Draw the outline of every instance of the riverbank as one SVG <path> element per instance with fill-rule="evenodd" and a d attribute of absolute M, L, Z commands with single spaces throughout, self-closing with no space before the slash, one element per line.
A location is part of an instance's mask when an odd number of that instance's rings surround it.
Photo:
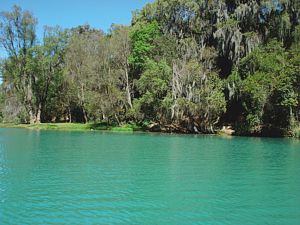
<path fill-rule="evenodd" d="M 85 123 L 87 124 L 79 123 L 51 123 L 29 124 L 22 124 L 4 123 L 0 123 L 0 128 L 21 128 L 32 129 L 51 130 L 55 130 L 76 131 L 92 131 L 96 130 L 103 131 L 107 131 L 126 132 L 141 131 L 146 130 L 142 127 L 134 124 L 126 124 L 118 126 L 119 125 L 109 125 L 106 123 Z"/>
<path fill-rule="evenodd" d="M 176 126 L 160 126 L 157 124 L 151 124 L 147 126 L 141 126 L 134 124 L 113 125 L 109 125 L 106 123 L 85 123 L 87 124 L 81 123 L 51 123 L 29 124 L 22 124 L 4 123 L 0 123 L 0 128 L 24 128 L 29 129 L 52 130 L 76 131 L 107 131 L 124 132 L 145 131 L 157 133 L 168 133 L 187 134 L 191 134 L 188 130 L 181 127 L 176 128 Z M 223 129 L 216 132 L 216 134 L 220 135 L 233 136 L 235 131 L 230 128 L 232 127 L 223 127 Z"/>
<path fill-rule="evenodd" d="M 134 124 L 112 125 L 102 122 L 104 123 L 85 123 L 87 124 L 79 123 L 51 123 L 29 124 L 22 124 L 4 123 L 0 123 L 0 128 L 22 128 L 29 129 L 48 130 L 52 130 L 75 131 L 104 131 L 123 132 L 127 132 L 144 131 L 162 133 L 171 133 L 186 134 L 191 133 L 184 130 L 168 129 L 165 127 L 153 126 L 153 124 L 148 126 L 141 126 Z M 230 126 L 223 126 L 222 129 L 216 131 L 216 134 L 222 136 L 245 136 L 268 137 L 272 137 L 273 135 L 268 136 L 262 135 L 239 135 L 235 133 L 234 129 Z M 293 135 L 287 136 L 273 136 L 274 137 L 291 137 L 300 138 L 300 128 L 293 130 Z"/>

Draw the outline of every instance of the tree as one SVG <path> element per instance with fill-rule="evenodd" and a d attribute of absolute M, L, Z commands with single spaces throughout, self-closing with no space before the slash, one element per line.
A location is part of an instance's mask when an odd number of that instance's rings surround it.
<path fill-rule="evenodd" d="M 57 91 L 62 91 L 58 89 L 62 81 L 64 61 L 64 51 L 66 47 L 67 39 L 67 32 L 58 27 L 50 28 L 52 27 L 45 27 L 44 37 L 43 44 L 35 46 L 30 49 L 29 48 L 30 56 L 28 59 L 28 63 L 27 67 L 30 74 L 33 79 L 32 82 L 33 95 L 35 100 L 35 110 L 36 108 L 35 122 L 40 124 L 41 120 L 42 113 L 45 113 L 45 107 L 49 99 L 54 96 Z M 43 115 L 44 119 L 47 115 Z"/>
<path fill-rule="evenodd" d="M 80 27 L 77 30 L 75 29 L 66 49 L 66 54 L 65 58 L 66 62 L 67 75 L 71 83 L 73 83 L 77 94 L 78 104 L 81 110 L 83 117 L 83 122 L 88 122 L 88 116 L 86 110 L 87 100 L 86 95 L 93 75 L 96 57 L 99 46 L 100 39 L 102 38 L 102 32 L 87 29 L 87 30 L 82 31 Z"/>
<path fill-rule="evenodd" d="M 69 30 L 62 30 L 58 28 L 46 28 L 44 40 L 36 41 L 35 34 L 36 19 L 30 13 L 15 6 L 11 12 L 1 13 L 0 42 L 8 52 L 1 65 L 1 74 L 3 81 L 0 90 L 1 117 L 5 121 L 36 122 L 45 121 L 106 122 L 120 124 L 126 122 L 146 123 L 150 121 L 166 131 L 213 133 L 223 125 L 232 125 L 238 134 L 265 135 L 291 135 L 299 124 L 300 110 L 300 61 L 299 56 L 300 26 L 299 1 L 295 0 L 242 0 L 238 1 L 226 0 L 156 0 L 134 14 L 131 26 L 112 25 L 110 32 L 106 33 L 86 25 L 76 27 Z"/>
<path fill-rule="evenodd" d="M 33 81 L 32 75 L 28 71 L 27 65 L 30 54 L 29 49 L 34 46 L 36 39 L 35 28 L 37 23 L 37 19 L 28 11 L 23 11 L 19 6 L 14 6 L 12 12 L 2 12 L 0 16 L 0 42 L 7 52 L 8 56 L 4 66 L 6 71 L 4 75 L 3 79 L 11 82 L 15 89 L 19 97 L 29 116 L 29 123 L 35 123 L 33 91 L 32 85 Z"/>
<path fill-rule="evenodd" d="M 131 109 L 132 107 L 132 79 L 129 75 L 130 69 L 129 61 L 129 57 L 131 52 L 131 43 L 129 35 L 130 29 L 129 27 L 120 25 L 113 25 L 111 30 L 111 34 L 110 41 L 111 42 L 113 63 L 116 65 L 116 69 L 121 73 L 122 83 L 123 89 L 124 87 L 126 94 L 127 104 Z"/>
<path fill-rule="evenodd" d="M 159 37 L 161 35 L 160 28 L 157 22 L 155 21 L 154 21 L 150 23 L 136 23 L 133 27 L 130 36 L 132 43 L 132 49 L 131 53 L 129 57 L 129 61 L 133 68 L 139 73 L 144 69 L 144 66 L 147 60 L 152 58 L 153 54 L 152 53 L 153 48 L 155 47 L 154 43 L 155 39 Z"/>
<path fill-rule="evenodd" d="M 295 91 L 294 87 L 296 79 L 292 72 L 292 68 L 288 60 L 288 56 L 279 42 L 273 41 L 266 46 L 257 49 L 247 57 L 242 60 L 238 67 L 238 78 L 237 83 L 239 98 L 243 106 L 241 129 L 240 133 L 254 133 L 258 134 L 262 132 L 269 133 L 272 131 L 281 134 L 289 129 L 294 116 L 294 108 L 298 105 L 297 94 Z"/>
<path fill-rule="evenodd" d="M 171 72 L 171 67 L 165 62 L 156 62 L 152 60 L 148 60 L 146 63 L 145 70 L 137 82 L 137 88 L 141 97 L 135 100 L 134 105 L 135 112 L 135 116 L 140 120 L 152 120 L 157 121 L 164 120 L 166 112 L 163 107 L 164 101 L 170 91 Z"/>

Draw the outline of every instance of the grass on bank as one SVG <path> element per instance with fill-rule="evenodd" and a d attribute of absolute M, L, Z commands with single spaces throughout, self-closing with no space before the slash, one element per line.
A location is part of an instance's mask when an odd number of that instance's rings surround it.
<path fill-rule="evenodd" d="M 0 123 L 0 128 L 24 128 L 31 129 L 52 130 L 76 131 L 101 131 L 124 132 L 144 131 L 148 131 L 149 125 L 150 124 L 145 124 L 141 126 L 134 124 L 113 125 L 103 122 L 101 123 L 85 123 L 87 124 L 79 123 L 52 123 L 30 124 L 24 124 L 4 123 Z M 217 132 L 218 135 L 232 136 L 234 134 L 231 129 L 222 129 Z M 300 138 L 300 127 L 296 127 L 298 128 L 293 129 L 291 136 L 295 137 L 296 138 Z"/>
<path fill-rule="evenodd" d="M 105 130 L 109 131 L 122 132 L 128 132 L 139 131 L 143 130 L 143 128 L 135 124 L 114 125 L 110 125 L 106 123 L 89 123 L 85 124 L 81 123 L 52 123 L 30 124 L 20 124 L 4 123 L 0 123 L 0 128 L 22 128 L 33 129 L 54 130 L 60 130 L 87 131 L 100 130 L 105 131 Z"/>

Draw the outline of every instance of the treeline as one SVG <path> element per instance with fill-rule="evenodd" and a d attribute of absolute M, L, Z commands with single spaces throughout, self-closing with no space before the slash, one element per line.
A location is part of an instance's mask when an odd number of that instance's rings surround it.
<path fill-rule="evenodd" d="M 2 78 L 0 103 L 1 107 L 0 117 L 3 122 L 31 123 L 50 122 L 92 122 L 154 124 L 156 128 L 170 131 L 212 133 L 224 125 L 231 125 L 238 134 L 255 134 L 284 135 L 291 134 L 299 126 L 300 104 L 300 2 L 296 0 L 157 0 L 153 3 L 148 4 L 140 11 L 134 13 L 131 26 L 113 25 L 108 33 L 94 29 L 87 25 L 66 29 L 55 27 L 45 27 L 43 40 L 37 40 L 35 29 L 38 21 L 33 14 L 16 6 L 9 12 L 1 12 L 0 41 L 8 56 L 1 59 L 1 74 Z"/>

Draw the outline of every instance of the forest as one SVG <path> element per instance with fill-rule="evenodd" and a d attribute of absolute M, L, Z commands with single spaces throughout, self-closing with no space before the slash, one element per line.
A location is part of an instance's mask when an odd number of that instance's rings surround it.
<path fill-rule="evenodd" d="M 232 127 L 237 135 L 292 136 L 299 132 L 300 105 L 300 0 L 156 0 L 133 13 L 131 26 L 113 24 L 108 33 L 83 24 L 68 30 L 60 27 L 44 27 L 43 38 L 38 40 L 36 30 L 38 20 L 33 13 L 14 5 L 11 11 L 0 12 L 0 44 L 6 53 L 0 58 L 0 74 L 2 81 L 0 85 L 0 123 L 13 123 L 36 124 L 47 122 L 128 124 L 129 123 L 147 127 L 151 130 L 187 133 L 214 133 L 226 126 Z"/>

